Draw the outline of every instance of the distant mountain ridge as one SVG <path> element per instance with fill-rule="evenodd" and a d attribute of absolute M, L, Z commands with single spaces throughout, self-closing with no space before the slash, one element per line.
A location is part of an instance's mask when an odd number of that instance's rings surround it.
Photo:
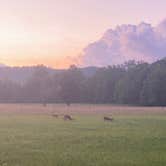
<path fill-rule="evenodd" d="M 17 83 L 23 83 L 27 81 L 39 68 L 43 68 L 45 70 L 50 74 L 52 75 L 57 73 L 65 71 L 67 69 L 56 69 L 44 66 L 45 65 L 34 66 L 16 67 L 12 67 L 1 64 L 0 65 L 0 80 L 10 80 Z M 87 76 L 92 76 L 95 72 L 98 69 L 95 67 L 88 67 L 84 68 L 79 69 Z"/>
<path fill-rule="evenodd" d="M 2 63 L 0 63 L 0 67 L 6 67 L 8 66 Z"/>

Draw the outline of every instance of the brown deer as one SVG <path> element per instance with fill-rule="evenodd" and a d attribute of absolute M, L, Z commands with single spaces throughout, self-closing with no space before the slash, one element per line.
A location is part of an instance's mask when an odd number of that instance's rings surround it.
<path fill-rule="evenodd" d="M 52 117 L 57 118 L 58 118 L 58 115 L 56 114 L 52 114 Z"/>
<path fill-rule="evenodd" d="M 112 122 L 113 120 L 113 118 L 108 117 L 104 117 L 104 121 L 108 121 Z"/>
<path fill-rule="evenodd" d="M 70 121 L 74 119 L 69 115 L 64 115 L 63 119 L 65 120 L 69 120 Z"/>
<path fill-rule="evenodd" d="M 43 105 L 42 103 L 43 107 L 47 107 L 47 103 L 43 103 Z"/>

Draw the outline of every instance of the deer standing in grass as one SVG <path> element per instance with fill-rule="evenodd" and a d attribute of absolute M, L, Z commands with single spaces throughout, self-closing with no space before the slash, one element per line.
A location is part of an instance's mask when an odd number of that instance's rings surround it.
<path fill-rule="evenodd" d="M 70 120 L 70 121 L 74 119 L 69 115 L 64 115 L 64 118 L 62 119 L 66 120 Z"/>
<path fill-rule="evenodd" d="M 108 121 L 112 122 L 113 120 L 113 118 L 109 117 L 104 117 L 104 121 Z"/>

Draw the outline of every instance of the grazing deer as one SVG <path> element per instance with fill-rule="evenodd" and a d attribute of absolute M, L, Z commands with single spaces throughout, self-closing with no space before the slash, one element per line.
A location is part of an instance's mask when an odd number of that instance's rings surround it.
<path fill-rule="evenodd" d="M 58 115 L 56 114 L 52 114 L 52 117 L 58 118 Z"/>
<path fill-rule="evenodd" d="M 62 119 L 66 120 L 70 120 L 70 121 L 74 119 L 69 115 L 64 115 L 64 118 Z"/>
<path fill-rule="evenodd" d="M 66 102 L 66 104 L 68 107 L 72 104 L 70 102 Z"/>
<path fill-rule="evenodd" d="M 108 117 L 104 117 L 104 121 L 111 121 L 109 122 L 113 121 L 113 118 Z"/>
<path fill-rule="evenodd" d="M 47 103 L 43 103 L 43 105 L 42 103 L 43 107 L 47 107 Z"/>

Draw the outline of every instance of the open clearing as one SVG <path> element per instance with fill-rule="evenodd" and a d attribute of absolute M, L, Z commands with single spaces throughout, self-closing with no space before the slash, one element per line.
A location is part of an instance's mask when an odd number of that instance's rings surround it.
<path fill-rule="evenodd" d="M 0 166 L 166 166 L 166 109 L 162 107 L 153 107 L 155 108 L 141 107 L 114 106 L 108 105 L 72 105 L 69 107 L 60 104 L 50 105 L 43 107 L 42 104 L 0 104 Z M 58 114 L 70 114 L 76 120 L 70 121 L 64 121 L 62 117 L 56 118 L 50 116 L 55 113 Z M 114 119 L 114 122 L 104 122 L 103 117 L 112 115 Z"/>

